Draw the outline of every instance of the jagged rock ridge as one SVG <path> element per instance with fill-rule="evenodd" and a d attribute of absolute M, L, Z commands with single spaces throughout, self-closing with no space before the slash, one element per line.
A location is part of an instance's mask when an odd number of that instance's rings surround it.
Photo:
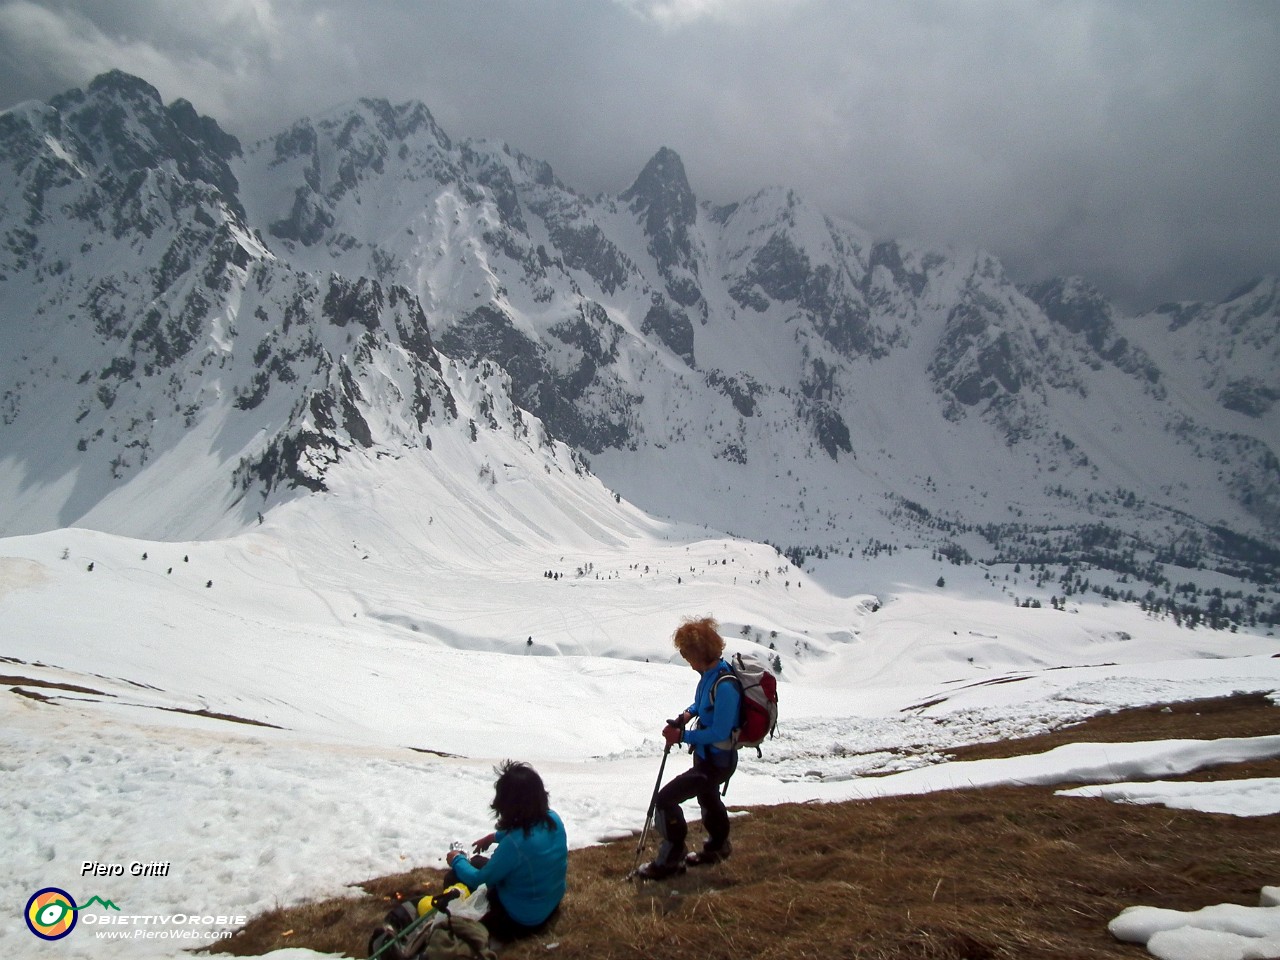
<path fill-rule="evenodd" d="M 934 515 L 1072 525 L 1099 520 L 1149 532 L 1213 524 L 1273 543 L 1279 530 L 1276 279 L 1252 282 L 1220 304 L 1179 304 L 1127 318 L 1078 277 L 1018 287 L 986 253 L 929 250 L 903 241 L 876 240 L 779 187 L 720 208 L 698 201 L 679 155 L 664 146 L 618 197 L 585 198 L 560 181 L 549 166 L 500 143 L 451 140 L 422 104 L 367 99 L 246 145 L 182 100 L 166 107 L 146 82 L 115 72 L 44 104 L 24 104 L 0 116 L 0 290 L 7 358 L 0 369 L 0 444 L 11 507 L 0 526 L 73 522 L 203 425 L 217 438 L 213 472 L 231 505 L 318 488 L 335 457 L 429 445 L 432 423 L 512 429 L 457 395 L 455 364 L 497 364 L 491 389 L 585 455 L 611 485 L 642 505 L 760 538 L 835 544 L 903 525 L 896 504 L 906 499 Z M 56 509 L 28 510 L 32 498 L 58 497 Z M 70 494 L 52 494 L 58 477 L 73 477 Z"/>

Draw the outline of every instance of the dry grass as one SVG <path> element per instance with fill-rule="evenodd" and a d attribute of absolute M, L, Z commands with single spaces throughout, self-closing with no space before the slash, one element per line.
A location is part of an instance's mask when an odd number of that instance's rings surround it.
<path fill-rule="evenodd" d="M 1024 739 L 1008 740 L 953 749 L 948 753 L 953 759 L 966 760 L 1017 756 L 1042 752 L 1067 743 L 1085 741 L 1102 743 L 1173 739 L 1177 738 L 1208 739 L 1273 735 L 1280 731 L 1280 709 L 1273 706 L 1265 695 L 1255 694 L 1188 701 L 1135 708 L 1095 716 L 1083 724 L 1069 726 L 1054 732 Z"/>
<path fill-rule="evenodd" d="M 734 823 L 734 858 L 666 883 L 641 885 L 625 879 L 634 859 L 634 841 L 572 851 L 565 907 L 548 934 L 503 949 L 506 960 L 552 956 L 566 960 L 714 960 L 754 956 L 764 960 L 797 960 L 808 957 L 900 960 L 1141 958 L 1145 950 L 1113 941 L 1105 925 L 1126 906 L 1137 904 L 1189 909 L 1222 902 L 1254 904 L 1261 886 L 1280 882 L 1280 817 L 1241 818 L 1055 796 L 1050 788 L 995 788 L 838 804 L 795 804 L 751 809 Z M 1071 740 L 1125 740 L 1267 735 L 1280 732 L 1280 710 L 1261 697 L 1237 697 L 1114 713 L 1040 738 L 955 751 L 966 758 L 1036 752 Z M 361 958 L 369 932 L 397 897 L 435 888 L 441 873 L 425 870 L 358 884 L 372 896 L 312 904 L 260 916 L 220 949 L 245 956 L 293 945 Z M 1213 770 L 1218 778 L 1280 774 L 1280 762 Z"/>

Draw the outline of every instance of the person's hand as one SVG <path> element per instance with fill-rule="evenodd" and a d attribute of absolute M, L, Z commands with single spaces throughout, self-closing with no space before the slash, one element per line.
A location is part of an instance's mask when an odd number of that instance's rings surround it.
<path fill-rule="evenodd" d="M 496 835 L 492 832 L 477 840 L 473 844 L 473 852 L 480 853 L 488 849 L 496 841 Z"/>
<path fill-rule="evenodd" d="M 682 736 L 682 727 L 669 724 L 663 728 L 663 737 L 666 744 L 669 747 L 680 744 Z"/>
<path fill-rule="evenodd" d="M 446 855 L 446 863 L 451 867 L 454 861 L 454 860 L 463 855 L 462 851 L 454 850 L 449 850 Z"/>

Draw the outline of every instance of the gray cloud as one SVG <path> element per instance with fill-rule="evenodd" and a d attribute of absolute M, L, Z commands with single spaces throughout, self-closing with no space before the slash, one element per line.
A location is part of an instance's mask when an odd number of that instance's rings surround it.
<path fill-rule="evenodd" d="M 423 100 L 451 135 L 495 137 L 551 163 L 563 180 L 587 192 L 620 192 L 661 144 L 680 151 L 697 194 L 726 203 L 773 184 L 792 186 L 826 210 L 882 236 L 992 250 L 1019 280 L 1079 273 L 1132 309 L 1175 298 L 1216 299 L 1251 274 L 1280 272 L 1280 178 L 1274 174 L 1280 133 L 1280 4 L 1237 0 L 905 2 L 830 0 L 363 0 L 5 0 L 0 3 L 0 102 L 47 98 L 115 66 L 143 76 L 167 98 L 185 97 L 246 141 L 360 96 Z"/>

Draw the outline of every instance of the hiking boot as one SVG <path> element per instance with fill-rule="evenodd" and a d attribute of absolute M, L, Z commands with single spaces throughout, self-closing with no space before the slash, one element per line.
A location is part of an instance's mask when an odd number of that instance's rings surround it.
<path fill-rule="evenodd" d="M 418 919 L 418 910 L 413 902 L 405 900 L 389 911 L 383 920 L 383 928 L 389 930 L 394 937 Z"/>
<path fill-rule="evenodd" d="M 372 933 L 368 946 L 368 956 L 379 953 L 381 960 L 405 960 L 408 956 L 408 940 L 402 936 L 404 932 L 418 917 L 417 909 L 411 901 L 403 901 L 387 913 L 379 927 Z"/>
<path fill-rule="evenodd" d="M 396 929 L 389 923 L 385 922 L 371 935 L 368 945 L 367 955 L 371 957 L 377 955 L 383 960 L 406 960 L 408 955 L 405 951 L 406 941 L 400 937 L 404 928 Z"/>
<path fill-rule="evenodd" d="M 635 876 L 644 880 L 660 880 L 685 873 L 686 869 L 685 859 L 681 859 L 673 862 L 656 859 L 643 865 L 636 870 Z"/>
<path fill-rule="evenodd" d="M 715 848 L 704 846 L 703 850 L 690 853 L 685 859 L 688 866 L 699 866 L 715 864 L 728 859 L 731 854 L 731 844 L 727 839 L 722 846 Z"/>
<path fill-rule="evenodd" d="M 367 946 L 367 956 L 371 957 L 375 955 L 383 956 L 389 953 L 385 948 L 388 942 L 393 939 L 393 935 L 384 929 L 378 928 L 371 936 Z"/>

